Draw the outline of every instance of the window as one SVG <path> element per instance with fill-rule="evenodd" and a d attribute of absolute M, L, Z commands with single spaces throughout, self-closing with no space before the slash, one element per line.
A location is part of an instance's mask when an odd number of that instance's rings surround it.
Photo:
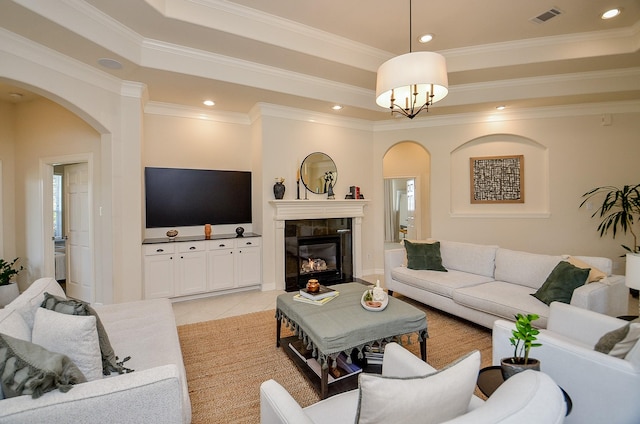
<path fill-rule="evenodd" d="M 53 174 L 53 179 L 53 232 L 55 240 L 61 240 L 63 236 L 62 219 L 62 175 Z"/>

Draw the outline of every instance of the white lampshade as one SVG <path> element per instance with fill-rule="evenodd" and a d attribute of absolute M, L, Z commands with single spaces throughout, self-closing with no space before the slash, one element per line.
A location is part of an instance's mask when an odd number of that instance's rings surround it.
<path fill-rule="evenodd" d="M 640 289 L 640 254 L 627 253 L 626 258 L 626 270 L 625 283 L 627 287 L 634 289 Z"/>
<path fill-rule="evenodd" d="M 427 101 L 426 94 L 431 91 L 431 85 L 433 85 L 434 96 L 432 102 L 434 103 L 444 98 L 448 93 L 448 78 L 445 58 L 440 54 L 432 52 L 411 52 L 393 58 L 385 62 L 378 68 L 376 90 L 376 102 L 380 107 L 390 108 L 392 89 L 394 93 L 395 103 L 401 107 L 405 106 L 406 99 L 411 100 L 413 92 L 413 84 L 418 86 L 418 101 L 421 105 Z"/>

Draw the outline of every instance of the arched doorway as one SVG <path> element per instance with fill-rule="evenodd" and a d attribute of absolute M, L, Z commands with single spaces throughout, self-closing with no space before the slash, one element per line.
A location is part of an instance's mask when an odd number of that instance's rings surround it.
<path fill-rule="evenodd" d="M 383 176 L 385 183 L 385 210 L 384 217 L 385 239 L 385 248 L 396 247 L 402 238 L 418 239 L 427 238 L 431 234 L 430 223 L 430 153 L 421 145 L 412 141 L 404 141 L 396 144 L 387 151 L 383 158 Z"/>

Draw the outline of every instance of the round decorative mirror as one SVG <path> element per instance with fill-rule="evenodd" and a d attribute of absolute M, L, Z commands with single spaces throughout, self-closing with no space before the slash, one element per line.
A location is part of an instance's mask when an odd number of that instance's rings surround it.
<path fill-rule="evenodd" d="M 316 152 L 307 156 L 301 164 L 300 173 L 302 181 L 307 190 L 313 193 L 320 194 L 324 194 L 329 192 L 329 187 L 334 187 L 337 181 L 338 174 L 336 166 L 333 160 L 327 154 Z"/>

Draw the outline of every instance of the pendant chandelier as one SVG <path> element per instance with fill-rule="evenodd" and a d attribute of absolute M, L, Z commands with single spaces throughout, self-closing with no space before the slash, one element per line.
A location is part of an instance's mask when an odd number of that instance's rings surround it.
<path fill-rule="evenodd" d="M 379 106 L 390 109 L 392 114 L 397 113 L 412 119 L 423 110 L 428 111 L 428 107 L 442 99 L 448 94 L 448 79 L 445 59 L 442 55 L 432 52 L 412 52 L 412 23 L 411 0 L 410 0 L 409 17 L 409 53 L 395 57 L 385 62 L 377 69 L 376 102 Z"/>

